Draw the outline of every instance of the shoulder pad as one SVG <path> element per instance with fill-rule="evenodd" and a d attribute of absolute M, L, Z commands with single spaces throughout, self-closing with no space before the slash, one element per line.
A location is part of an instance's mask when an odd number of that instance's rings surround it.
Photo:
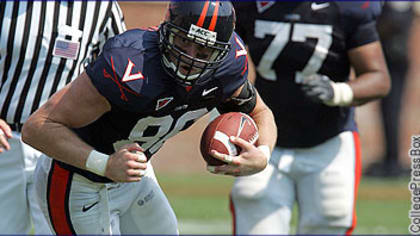
<path fill-rule="evenodd" d="M 146 98 L 142 94 L 142 89 L 145 85 L 146 78 L 143 74 L 144 63 L 146 51 L 144 45 L 148 46 L 144 41 L 145 31 L 139 30 L 133 30 L 122 34 L 112 38 L 105 44 L 103 51 L 99 56 L 96 61 L 88 66 L 86 71 L 95 86 L 98 90 L 111 104 L 116 105 L 126 110 L 137 109 L 140 104 L 138 102 L 139 96 L 144 102 Z"/>

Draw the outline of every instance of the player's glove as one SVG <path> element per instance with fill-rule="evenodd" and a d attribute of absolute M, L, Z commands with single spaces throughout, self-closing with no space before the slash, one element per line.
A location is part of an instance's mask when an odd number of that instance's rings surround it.
<path fill-rule="evenodd" d="M 350 104 L 353 100 L 353 92 L 351 87 L 347 83 L 341 82 L 334 82 L 329 79 L 328 76 L 316 74 L 306 77 L 302 82 L 302 89 L 305 95 L 314 102 L 323 103 L 329 106 L 346 106 Z"/>

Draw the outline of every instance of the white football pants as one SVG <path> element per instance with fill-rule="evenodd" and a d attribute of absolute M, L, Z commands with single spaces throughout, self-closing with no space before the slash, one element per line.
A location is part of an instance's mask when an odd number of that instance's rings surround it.
<path fill-rule="evenodd" d="M 0 153 L 0 234 L 29 234 L 33 225 L 35 234 L 51 234 L 47 223 L 39 207 L 34 193 L 35 189 L 33 182 L 33 173 L 36 164 L 36 160 L 41 156 L 40 152 L 23 143 L 20 138 L 20 133 L 12 131 L 13 137 L 8 140 L 11 150 Z"/>
<path fill-rule="evenodd" d="M 234 234 L 290 234 L 290 224 L 293 206 L 296 201 L 299 211 L 297 234 L 333 234 L 342 235 L 351 233 L 356 224 L 355 203 L 361 172 L 360 146 L 357 132 L 344 132 L 339 135 L 315 147 L 290 149 L 277 148 L 273 151 L 269 166 L 263 171 L 254 175 L 236 178 L 231 194 L 231 206 L 234 222 Z"/>
<path fill-rule="evenodd" d="M 40 160 L 35 171 L 35 181 L 38 199 L 42 210 L 48 220 L 52 230 L 57 234 L 106 234 L 110 235 L 129 234 L 146 234 L 177 235 L 178 233 L 176 217 L 157 181 L 152 166 L 149 162 L 145 175 L 140 182 L 130 183 L 114 183 L 106 184 L 93 182 L 76 173 L 72 173 L 62 168 L 50 158 L 43 155 Z"/>

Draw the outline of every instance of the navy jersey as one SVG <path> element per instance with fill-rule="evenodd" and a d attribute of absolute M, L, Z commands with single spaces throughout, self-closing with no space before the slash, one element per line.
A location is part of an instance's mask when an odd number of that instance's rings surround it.
<path fill-rule="evenodd" d="M 314 103 L 305 97 L 297 81 L 301 80 L 303 76 L 317 73 L 326 75 L 334 81 L 341 82 L 349 80 L 350 66 L 348 51 L 352 49 L 378 40 L 375 20 L 380 12 L 380 2 L 374 2 L 283 2 L 261 2 L 234 2 L 237 15 L 237 31 L 248 46 L 257 71 L 256 87 L 264 101 L 274 111 L 278 132 L 278 138 L 277 145 L 281 147 L 309 147 L 319 144 L 343 131 L 349 130 L 353 131 L 357 129 L 354 119 L 354 109 L 347 107 L 331 107 L 321 104 Z"/>
<path fill-rule="evenodd" d="M 191 126 L 195 121 L 226 100 L 247 80 L 247 57 L 241 39 L 234 33 L 231 40 L 232 47 L 227 57 L 216 72 L 203 82 L 190 87 L 184 87 L 180 85 L 164 71 L 161 62 L 161 53 L 159 49 L 159 32 L 152 30 L 141 30 L 137 29 L 128 31 L 111 39 L 105 44 L 103 52 L 94 63 L 87 67 L 86 72 L 101 95 L 105 97 L 111 105 L 111 110 L 89 125 L 74 131 L 84 140 L 98 151 L 108 154 L 112 154 L 124 144 L 136 142 L 145 150 L 145 154 L 149 160 L 155 152 L 156 153 L 166 140 Z M 87 171 L 60 163 L 66 168 L 77 172 L 94 181 L 105 182 L 110 180 Z"/>

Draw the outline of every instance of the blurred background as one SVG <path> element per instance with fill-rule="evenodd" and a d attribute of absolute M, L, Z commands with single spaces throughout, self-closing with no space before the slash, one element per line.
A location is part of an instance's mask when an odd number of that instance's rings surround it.
<path fill-rule="evenodd" d="M 409 219 L 408 212 L 411 206 L 410 193 L 407 186 L 410 179 L 411 161 L 408 155 L 412 135 L 420 134 L 420 60 L 420 12 L 419 3 L 391 1 L 385 3 L 382 16 L 378 20 L 378 27 L 391 76 L 393 81 L 391 94 L 385 100 L 367 104 L 356 109 L 356 118 L 359 127 L 362 146 L 363 177 L 359 191 L 357 208 L 358 224 L 354 234 L 408 234 Z M 164 146 L 152 159 L 156 174 L 179 219 L 181 234 L 232 234 L 232 223 L 229 211 L 228 197 L 233 178 L 209 174 L 199 152 L 199 143 L 201 135 L 208 121 L 207 116 L 191 128 L 168 141 Z M 167 2 L 134 2 L 120 1 L 128 29 L 156 26 L 163 20 Z"/>

